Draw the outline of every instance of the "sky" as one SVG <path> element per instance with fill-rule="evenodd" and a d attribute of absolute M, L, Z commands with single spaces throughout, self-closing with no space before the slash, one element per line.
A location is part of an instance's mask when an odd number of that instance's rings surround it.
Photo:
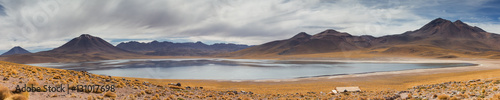
<path fill-rule="evenodd" d="M 149 42 L 153 40 L 177 42 L 193 42 L 200 41 L 208 44 L 219 43 L 229 43 L 257 45 L 276 40 L 287 39 L 301 32 L 305 32 L 312 35 L 328 29 L 333 29 L 355 35 L 368 35 L 379 36 L 397 34 L 418 29 L 435 18 L 444 18 L 452 21 L 461 20 L 467 24 L 480 27 L 489 32 L 500 33 L 500 0 L 145 0 L 18 0 L 0 0 L 0 52 L 4 52 L 15 46 L 20 46 L 30 51 L 34 52 L 53 49 L 82 34 L 89 34 L 102 38 L 116 46 L 120 42 L 132 41 Z"/>

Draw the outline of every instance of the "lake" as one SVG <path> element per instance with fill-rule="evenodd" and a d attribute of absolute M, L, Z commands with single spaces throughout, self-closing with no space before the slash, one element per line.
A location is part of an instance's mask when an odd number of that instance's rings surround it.
<path fill-rule="evenodd" d="M 206 79 L 229 80 L 245 80 L 268 79 L 285 79 L 322 76 L 339 75 L 378 72 L 407 70 L 416 69 L 439 68 L 466 66 L 472 66 L 477 64 L 463 63 L 374 63 L 352 62 L 311 61 L 274 60 L 233 59 L 126 59 L 122 60 L 106 60 L 89 62 L 71 63 L 49 63 L 27 64 L 29 65 L 54 68 L 82 71 L 87 71 L 91 73 L 105 75 L 129 77 L 165 79 Z"/>

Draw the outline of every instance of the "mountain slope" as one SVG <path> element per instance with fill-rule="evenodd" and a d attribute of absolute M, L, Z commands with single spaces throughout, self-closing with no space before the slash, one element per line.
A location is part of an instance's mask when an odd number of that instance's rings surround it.
<path fill-rule="evenodd" d="M 4 53 L 1 55 L 0 56 L 4 56 L 18 54 L 23 54 L 32 53 L 28 51 L 19 46 L 16 46 L 14 47 L 8 51 Z"/>
<path fill-rule="evenodd" d="M 87 34 L 83 34 L 80 36 L 75 38 L 61 46 L 52 50 L 51 50 L 47 52 L 60 53 L 74 54 L 83 53 L 90 53 L 94 52 L 107 53 L 132 53 L 130 52 L 116 47 L 104 40 L 98 37 L 95 37 Z"/>
<path fill-rule="evenodd" d="M 414 31 L 410 31 L 400 34 L 390 35 L 379 37 L 375 37 L 367 35 L 363 36 L 354 36 L 344 32 L 340 32 L 330 29 L 311 36 L 305 33 L 300 33 L 289 39 L 274 41 L 231 53 L 226 55 L 237 56 L 251 56 L 266 55 L 270 56 L 275 55 L 286 55 L 309 54 L 333 52 L 340 52 L 357 50 L 358 51 L 367 51 L 371 53 L 376 53 L 398 55 L 438 56 L 445 56 L 453 53 L 470 54 L 474 54 L 490 52 L 500 52 L 500 46 L 500 35 L 487 32 L 478 27 L 470 26 L 459 20 L 452 22 L 448 20 L 440 18 L 433 20 L 422 27 Z M 426 49 L 418 49 L 420 48 L 428 48 Z M 481 54 L 485 56 L 489 54 Z"/>
<path fill-rule="evenodd" d="M 119 59 L 128 58 L 141 57 L 142 55 L 131 52 L 115 47 L 106 41 L 98 37 L 96 37 L 86 34 L 82 34 L 82 35 L 73 39 L 61 46 L 52 50 L 29 54 L 16 55 L 8 56 L 7 58 L 3 58 L 4 61 L 19 63 L 36 63 L 57 62 L 70 62 L 91 61 L 100 60 Z"/>
<path fill-rule="evenodd" d="M 413 31 L 406 32 L 402 34 L 395 35 L 389 36 L 385 36 L 378 38 L 372 42 L 375 45 L 394 45 L 409 44 L 430 45 L 439 47 L 445 49 L 460 51 L 471 51 L 475 52 L 496 51 L 500 51 L 500 46 L 496 45 L 496 44 L 500 43 L 500 35 L 492 33 L 487 32 L 478 27 L 468 25 L 459 20 L 453 22 L 440 18 L 438 18 L 425 25 L 421 28 L 417 30 Z"/>
<path fill-rule="evenodd" d="M 221 53 L 225 53 L 239 50 L 244 49 L 249 47 L 251 46 L 245 45 L 233 44 L 217 43 L 219 44 L 208 45 L 201 42 L 191 43 L 193 42 L 181 43 L 175 43 L 166 41 L 162 42 L 154 41 L 147 43 L 142 43 L 134 41 L 129 41 L 131 42 L 123 42 L 117 45 L 117 47 L 125 50 L 137 52 L 148 55 L 165 56 L 201 56 L 212 55 Z"/>

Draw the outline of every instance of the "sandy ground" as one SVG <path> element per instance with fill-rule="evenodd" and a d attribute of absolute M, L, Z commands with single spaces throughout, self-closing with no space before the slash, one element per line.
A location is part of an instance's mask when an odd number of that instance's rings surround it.
<path fill-rule="evenodd" d="M 285 59 L 288 60 L 299 60 L 304 61 L 311 60 L 315 60 L 339 62 L 360 62 L 383 63 L 470 63 L 479 64 L 476 66 L 471 66 L 444 68 L 406 70 L 402 71 L 380 72 L 360 74 L 329 76 L 307 78 L 289 79 L 259 80 L 195 80 L 173 79 L 156 79 L 134 78 L 125 78 L 129 80 L 135 80 L 146 81 L 155 84 L 165 85 L 171 83 L 181 83 L 185 86 L 198 87 L 204 87 L 204 91 L 194 90 L 190 92 L 203 95 L 207 92 L 214 91 L 241 91 L 252 92 L 258 94 L 289 94 L 313 92 L 320 93 L 327 93 L 336 87 L 351 86 L 358 86 L 364 91 L 402 91 L 417 85 L 434 84 L 453 81 L 465 81 L 479 79 L 500 79 L 500 61 L 489 59 L 454 59 L 450 60 L 444 59 L 397 58 L 356 59 L 347 59 L 319 58 L 314 59 Z M 103 93 L 73 93 L 77 96 L 72 98 L 72 94 L 62 93 L 30 93 L 30 99 L 86 99 L 88 95 L 97 96 L 103 96 Z M 120 88 L 116 94 L 120 97 L 125 97 L 131 94 L 136 94 L 143 89 L 131 89 L 133 84 L 124 88 Z M 28 78 L 11 78 L 10 80 L 1 82 L 0 84 L 11 88 L 16 84 L 22 84 L 28 81 Z M 161 88 L 161 90 L 166 90 L 163 97 L 178 93 L 178 92 Z M 50 81 L 46 82 L 42 80 L 38 80 L 41 85 L 50 84 Z M 159 88 L 151 84 L 150 88 L 159 89 Z M 50 79 L 51 74 L 44 77 Z M 117 77 L 113 79 L 120 79 L 123 77 Z M 15 83 L 21 80 L 21 83 Z M 145 95 L 140 98 L 144 99 Z M 154 96 L 152 94 L 148 96 Z M 56 97 L 51 96 L 56 95 Z"/>
<path fill-rule="evenodd" d="M 497 60 L 482 59 L 480 60 L 452 60 L 430 59 L 411 59 L 394 59 L 372 60 L 315 60 L 320 61 L 343 62 L 358 62 L 381 63 L 466 63 L 479 64 L 476 66 L 471 66 L 455 67 L 443 68 L 421 69 L 406 70 L 400 71 L 379 72 L 359 74 L 346 75 L 330 76 L 318 77 L 298 79 L 271 80 L 268 81 L 305 81 L 310 80 L 333 79 L 351 79 L 362 78 L 379 77 L 402 76 L 428 75 L 432 74 L 449 73 L 463 72 L 474 71 L 489 70 L 496 69 L 500 69 L 500 62 Z M 267 81 L 265 80 L 257 80 L 260 81 Z"/>

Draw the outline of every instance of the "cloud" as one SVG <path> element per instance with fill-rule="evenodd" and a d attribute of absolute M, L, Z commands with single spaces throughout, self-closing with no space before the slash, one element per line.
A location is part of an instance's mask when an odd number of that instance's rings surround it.
<path fill-rule="evenodd" d="M 0 42 L 0 50 L 5 50 L 17 45 L 30 49 L 54 48 L 81 34 L 89 34 L 103 38 L 115 44 L 122 41 L 133 40 L 151 40 L 196 41 L 216 41 L 254 45 L 276 40 L 289 38 L 300 32 L 306 32 L 310 34 L 315 34 L 327 29 L 334 29 L 356 35 L 371 35 L 378 36 L 401 33 L 419 28 L 434 18 L 441 17 L 452 20 L 459 19 L 476 23 L 480 26 L 489 27 L 482 22 L 493 20 L 499 16 L 481 14 L 483 6 L 494 9 L 494 6 L 484 6 L 492 1 L 484 0 L 477 1 L 457 0 L 445 0 L 441 1 L 431 0 L 416 0 L 412 1 L 388 0 L 363 1 L 359 0 L 264 0 L 260 1 L 246 0 L 202 0 L 198 1 L 176 0 L 156 0 L 147 2 L 131 0 L 116 1 L 100 0 L 74 0 L 70 1 L 58 0 L 47 0 L 43 1 L 33 0 L 11 0 L 0 2 L 0 15 L 3 11 L 5 16 L 0 16 Z M 498 25 L 490 22 L 491 27 Z M 490 32 L 499 32 L 497 29 Z M 489 28 L 483 28 L 489 32 Z"/>
<path fill-rule="evenodd" d="M 0 7 L 0 16 L 6 16 L 6 14 L 4 9 L 5 9 L 1 4 Z"/>
<path fill-rule="evenodd" d="M 487 23 L 466 23 L 472 26 L 476 26 L 479 27 L 488 32 L 500 34 L 500 29 L 497 27 L 500 27 L 500 24 L 496 23 L 492 23 L 491 22 Z"/>

